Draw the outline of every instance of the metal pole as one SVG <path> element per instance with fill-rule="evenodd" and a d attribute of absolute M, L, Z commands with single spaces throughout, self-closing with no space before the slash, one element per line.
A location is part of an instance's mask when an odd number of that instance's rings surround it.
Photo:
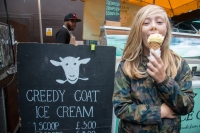
<path fill-rule="evenodd" d="M 4 92 L 4 88 L 0 88 L 0 105 L 1 107 L 0 112 L 1 114 L 0 119 L 1 117 L 0 121 L 1 125 L 0 126 L 0 133 L 7 133 L 7 124 L 6 113 L 5 98 Z"/>
<path fill-rule="evenodd" d="M 38 0 L 38 11 L 39 17 L 39 21 L 40 35 L 40 42 L 43 43 L 43 37 L 42 30 L 42 26 L 41 13 L 41 4 L 40 0 Z"/>

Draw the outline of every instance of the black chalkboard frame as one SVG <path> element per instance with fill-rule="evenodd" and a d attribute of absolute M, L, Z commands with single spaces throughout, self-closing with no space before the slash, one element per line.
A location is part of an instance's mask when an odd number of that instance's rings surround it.
<path fill-rule="evenodd" d="M 19 105 L 21 121 L 21 133 L 31 133 L 35 132 L 46 133 L 72 133 L 77 132 L 100 133 L 111 133 L 112 117 L 112 96 L 114 84 L 115 54 L 115 48 L 107 46 L 96 46 L 94 51 L 91 51 L 90 46 L 77 46 L 61 44 L 49 44 L 27 43 L 20 43 L 17 47 L 17 59 L 19 99 Z M 90 58 L 90 61 L 86 64 L 80 64 L 80 78 L 89 78 L 88 81 L 79 79 L 75 85 L 68 82 L 61 84 L 55 81 L 58 79 L 64 79 L 65 75 L 61 66 L 54 66 L 49 60 L 59 61 L 59 57 L 69 57 L 67 56 L 80 57 L 79 60 Z M 80 97 L 83 93 L 82 100 Z M 74 115 L 76 111 L 78 115 Z"/>

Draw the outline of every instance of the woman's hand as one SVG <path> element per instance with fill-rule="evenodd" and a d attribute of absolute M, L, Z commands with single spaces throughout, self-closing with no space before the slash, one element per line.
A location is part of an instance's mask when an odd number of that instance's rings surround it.
<path fill-rule="evenodd" d="M 161 106 L 161 118 L 175 118 L 176 116 L 174 112 L 173 112 L 171 108 L 169 108 L 164 102 Z"/>
<path fill-rule="evenodd" d="M 154 80 L 155 81 L 158 83 L 159 83 L 165 80 L 166 76 L 166 72 L 165 71 L 163 62 L 161 58 L 156 54 L 154 50 L 151 50 L 152 55 L 156 58 L 154 60 L 152 57 L 148 57 L 149 61 L 149 63 L 147 63 L 148 68 L 147 71 L 147 72 Z"/>

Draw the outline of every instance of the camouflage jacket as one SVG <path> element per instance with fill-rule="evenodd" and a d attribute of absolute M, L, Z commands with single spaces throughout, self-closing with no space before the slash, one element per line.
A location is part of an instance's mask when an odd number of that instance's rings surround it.
<path fill-rule="evenodd" d="M 180 132 L 181 124 L 181 116 L 191 112 L 194 106 L 194 99 L 193 101 L 194 94 L 192 88 L 192 77 L 190 69 L 188 65 L 184 59 L 182 59 L 181 66 L 177 73 L 175 78 L 168 77 L 161 83 L 154 83 L 151 77 L 144 78 L 136 80 L 135 79 L 131 79 L 123 73 L 122 69 L 123 65 L 123 62 L 120 63 L 117 70 L 115 75 L 114 88 L 113 99 L 113 103 L 115 114 L 120 120 L 118 127 L 118 132 L 121 133 L 176 133 Z M 161 103 L 166 103 L 176 114 L 176 118 L 173 119 L 161 118 Z M 148 61 L 147 57 L 143 57 L 138 69 L 141 71 L 146 71 Z"/>

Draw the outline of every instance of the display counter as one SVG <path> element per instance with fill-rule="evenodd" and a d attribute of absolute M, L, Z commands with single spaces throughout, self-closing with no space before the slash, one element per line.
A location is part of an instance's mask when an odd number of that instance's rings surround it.
<path fill-rule="evenodd" d="M 190 34 L 184 33 L 172 32 L 172 40 L 170 44 L 170 48 L 178 54 L 184 58 L 185 58 L 190 67 L 192 71 L 193 77 L 192 84 L 195 95 L 194 99 L 195 103 L 195 104 L 194 108 L 192 112 L 186 115 L 181 117 L 182 122 L 181 125 L 181 133 L 189 133 L 187 132 L 195 133 L 199 133 L 200 131 L 200 106 L 197 105 L 198 101 L 200 101 L 200 49 L 200 34 Z M 102 26 L 101 28 L 100 41 L 100 45 L 108 46 L 112 46 L 116 47 L 116 64 L 115 68 L 116 70 L 121 59 L 122 53 L 127 40 L 130 29 L 129 27 L 118 27 L 106 26 Z M 117 119 L 113 112 L 113 115 L 112 133 L 118 133 L 117 128 L 118 130 L 118 127 L 119 119 Z"/>

